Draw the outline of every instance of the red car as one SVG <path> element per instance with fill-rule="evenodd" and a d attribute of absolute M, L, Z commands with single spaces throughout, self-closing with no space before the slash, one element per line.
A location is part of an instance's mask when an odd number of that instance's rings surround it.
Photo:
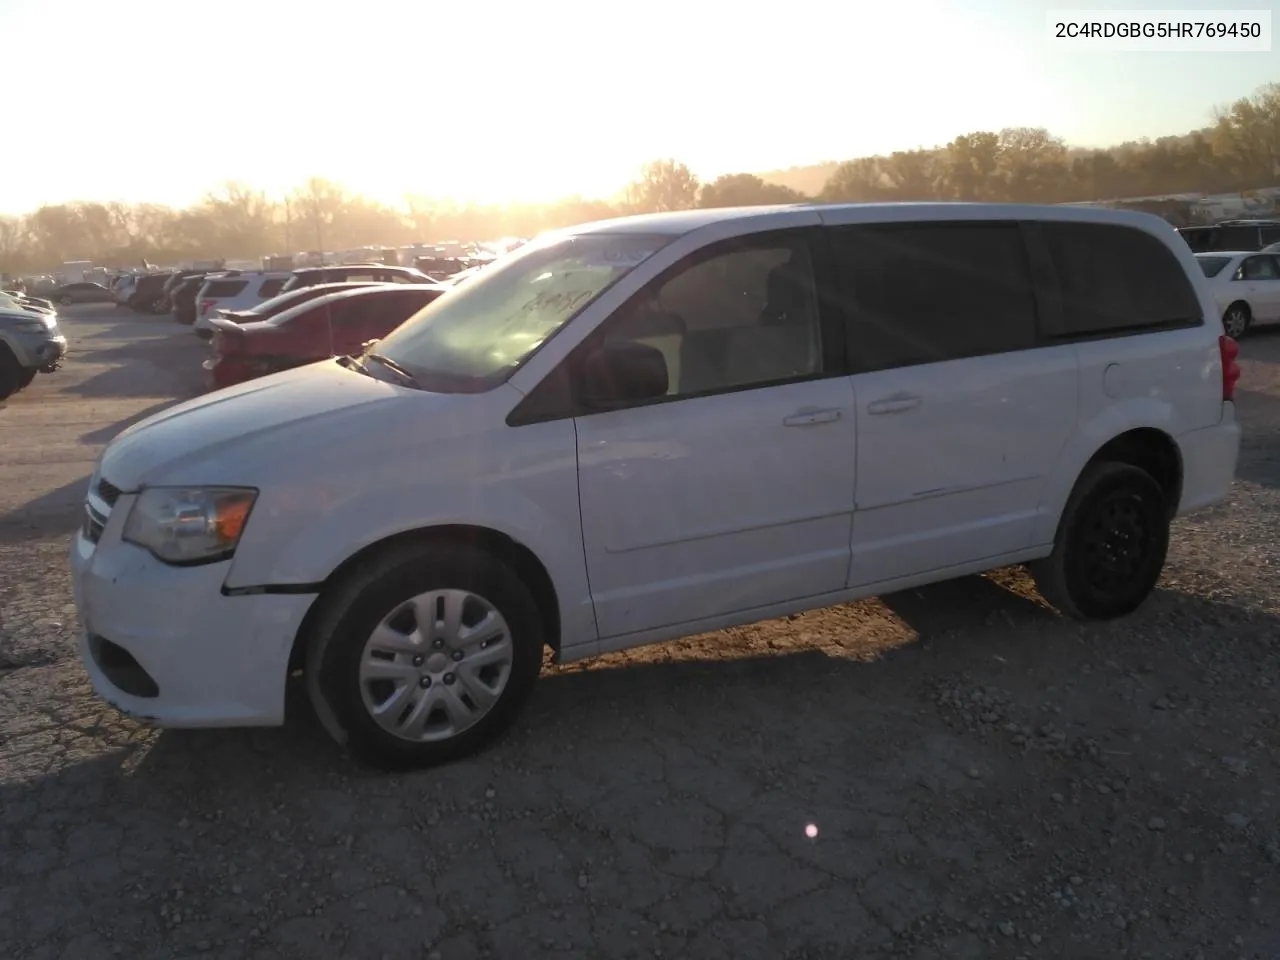
<path fill-rule="evenodd" d="M 219 315 L 238 324 L 250 323 L 265 320 L 301 304 L 330 294 L 369 287 L 387 285 L 376 281 L 340 282 L 309 286 L 285 293 L 280 293 L 249 308 L 241 310 L 219 310 Z"/>
<path fill-rule="evenodd" d="M 372 286 L 322 296 L 283 311 L 265 320 L 243 323 L 220 317 L 213 318 L 212 357 L 204 362 L 209 388 L 216 389 L 335 356 L 360 354 L 366 342 L 382 338 L 450 288 L 422 283 Z"/>

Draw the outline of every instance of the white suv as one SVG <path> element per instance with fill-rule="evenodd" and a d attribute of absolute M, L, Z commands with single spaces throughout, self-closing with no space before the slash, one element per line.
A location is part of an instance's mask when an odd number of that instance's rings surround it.
<path fill-rule="evenodd" d="M 364 758 L 386 765 L 429 765 L 471 753 L 509 726 L 537 679 L 544 645 L 562 662 L 811 609 L 1012 564 L 1029 564 L 1046 598 L 1067 616 L 1120 618 L 1143 604 L 1163 570 L 1172 517 L 1223 501 L 1233 481 L 1240 439 L 1232 397 L 1240 367 L 1192 253 L 1170 226 L 1150 215 L 1064 206 L 909 204 L 703 210 L 594 223 L 530 242 L 429 306 L 363 355 L 316 363 L 174 406 L 121 433 L 100 456 L 71 558 L 86 666 L 98 693 L 126 712 L 173 726 L 280 725 L 290 671 L 303 668 L 312 703 L 328 730 Z"/>
<path fill-rule="evenodd" d="M 208 339 L 212 336 L 213 326 L 209 321 L 220 311 L 242 310 L 251 308 L 264 301 L 277 295 L 292 276 L 292 272 L 248 271 L 233 271 L 210 276 L 197 293 L 195 301 L 197 319 L 193 327 L 198 336 Z"/>

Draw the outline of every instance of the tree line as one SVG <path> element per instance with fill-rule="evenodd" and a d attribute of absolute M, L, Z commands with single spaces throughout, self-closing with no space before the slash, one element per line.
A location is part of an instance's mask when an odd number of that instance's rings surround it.
<path fill-rule="evenodd" d="M 178 209 L 152 204 L 77 202 L 43 206 L 25 217 L 0 217 L 0 272 L 27 273 L 52 270 L 64 261 L 86 259 L 108 266 L 125 267 L 151 262 L 257 257 L 269 254 L 447 240 L 490 240 L 505 236 L 531 236 L 548 229 L 629 213 L 776 203 L 932 200 L 1037 202 L 1080 202 L 1189 193 L 1230 193 L 1280 184 L 1280 83 L 1272 83 L 1216 111 L 1212 125 L 1188 134 L 1125 143 L 1108 149 L 1074 149 L 1042 127 L 963 133 L 944 146 L 855 159 L 838 164 L 815 197 L 747 173 L 727 174 L 704 183 L 678 159 L 650 161 L 618 197 L 608 201 L 571 197 L 552 204 L 470 205 L 443 204 L 421 196 L 408 196 L 399 208 L 370 201 L 330 181 L 314 177 L 278 200 L 241 183 L 227 183 L 190 208 Z M 1186 214 L 1166 205 L 1161 211 L 1173 219 Z"/>

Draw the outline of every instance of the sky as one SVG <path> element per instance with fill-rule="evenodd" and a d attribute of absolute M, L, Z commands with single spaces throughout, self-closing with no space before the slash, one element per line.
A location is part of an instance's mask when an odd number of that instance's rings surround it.
<path fill-rule="evenodd" d="M 311 176 L 327 177 L 371 198 L 394 204 L 408 193 L 463 202 L 543 201 L 570 195 L 611 197 L 650 159 L 675 156 L 704 178 L 940 145 L 967 131 L 1025 125 L 1046 127 L 1075 146 L 1097 146 L 1188 131 L 1209 124 L 1214 108 L 1280 79 L 1280 53 L 1098 52 L 1050 39 L 1044 17 L 1050 9 L 1267 9 L 1271 0 L 1130 0 L 1117 4 L 1062 0 L 916 0 L 907 4 L 857 0 L 640 0 L 614 4 L 577 0 L 489 0 L 485 3 L 378 0 L 364 4 L 284 0 L 0 0 L 8 144 L 0 144 L 0 213 L 17 213 L 73 199 L 186 205 L 230 179 L 282 194 Z"/>

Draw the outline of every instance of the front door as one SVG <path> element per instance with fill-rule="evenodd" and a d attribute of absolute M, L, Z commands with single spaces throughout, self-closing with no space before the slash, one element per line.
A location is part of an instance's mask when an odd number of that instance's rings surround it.
<path fill-rule="evenodd" d="M 671 384 L 665 401 L 576 418 L 584 548 L 599 631 L 603 639 L 697 621 L 842 589 L 847 574 L 856 446 L 850 381 L 840 373 L 843 360 L 819 316 L 808 231 L 784 231 L 713 245 L 675 266 L 603 323 L 596 338 L 640 341 L 664 352 Z"/>
<path fill-rule="evenodd" d="M 1013 222 L 933 223 L 838 227 L 833 234 L 834 261 L 845 285 L 849 319 L 848 350 L 857 407 L 858 470 L 849 584 L 873 584 L 1012 553 L 1030 546 L 1047 476 L 1074 428 L 1078 401 L 1078 363 L 1071 345 L 1037 348 L 1036 302 L 1019 225 Z"/>

